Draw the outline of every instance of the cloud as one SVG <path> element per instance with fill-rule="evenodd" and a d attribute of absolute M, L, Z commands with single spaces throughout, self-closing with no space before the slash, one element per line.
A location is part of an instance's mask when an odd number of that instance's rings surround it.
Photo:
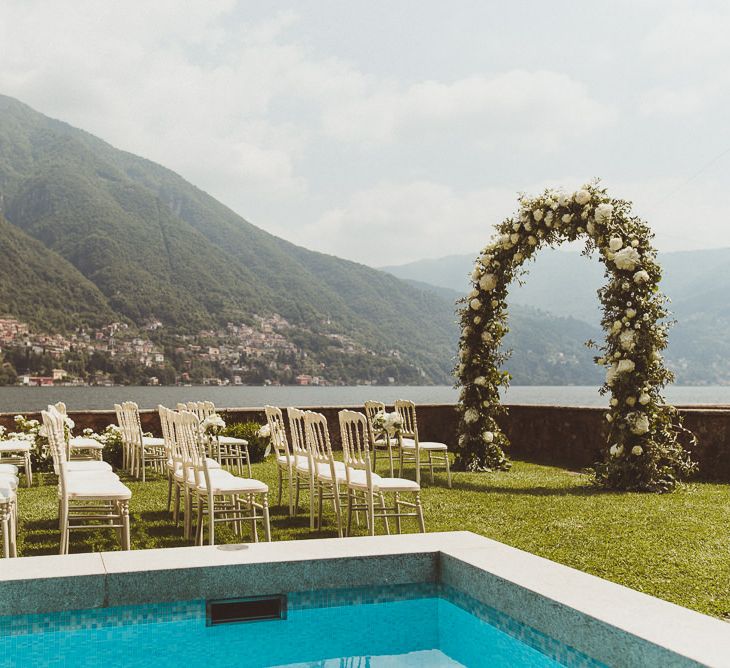
<path fill-rule="evenodd" d="M 324 110 L 324 130 L 336 139 L 364 144 L 389 142 L 406 133 L 423 132 L 448 132 L 455 128 L 473 133 L 476 139 L 486 145 L 517 140 L 522 146 L 554 148 L 566 137 L 579 136 L 613 123 L 617 117 L 615 109 L 592 98 L 584 85 L 563 74 L 547 71 L 515 70 L 490 77 L 473 76 L 449 82 L 425 81 L 406 86 L 399 86 L 392 82 L 379 82 L 376 89 L 341 100 Z"/>

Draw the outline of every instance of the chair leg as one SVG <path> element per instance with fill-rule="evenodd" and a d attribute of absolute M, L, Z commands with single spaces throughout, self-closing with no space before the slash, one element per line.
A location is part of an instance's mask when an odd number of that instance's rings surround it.
<path fill-rule="evenodd" d="M 341 501 L 337 484 L 333 484 L 334 506 L 336 516 L 338 535 L 341 539 L 343 536 L 343 527 L 342 516 Z"/>
<path fill-rule="evenodd" d="M 400 495 L 397 491 L 394 498 L 396 513 L 396 529 L 398 534 L 401 534 L 402 530 L 401 523 L 401 514 L 400 499 Z"/>
<path fill-rule="evenodd" d="M 277 505 L 281 505 L 282 501 L 283 489 L 283 469 L 279 466 L 277 466 L 278 470 L 278 498 Z"/>
<path fill-rule="evenodd" d="M 416 479 L 416 483 L 420 485 L 420 480 L 421 458 L 420 449 L 416 446 L 415 453 Z"/>
<path fill-rule="evenodd" d="M 129 514 L 129 501 L 123 501 L 119 503 L 119 509 L 122 521 L 122 549 L 127 551 L 131 549 L 130 523 Z"/>
<path fill-rule="evenodd" d="M 316 487 L 315 478 L 312 472 L 310 475 L 310 485 L 309 489 L 310 495 L 310 530 L 315 530 L 315 503 Z"/>
<path fill-rule="evenodd" d="M 293 480 L 294 472 L 290 467 L 288 470 L 288 481 L 289 495 L 288 499 L 289 505 L 289 515 L 291 518 L 294 514 L 293 497 Z"/>
<path fill-rule="evenodd" d="M 323 500 L 324 494 L 323 485 L 319 482 L 317 487 L 318 505 L 318 511 L 317 526 L 317 530 L 321 531 L 322 527 L 323 505 Z"/>
<path fill-rule="evenodd" d="M 348 489 L 347 498 L 347 524 L 346 535 L 351 535 L 352 522 L 353 508 L 353 499 L 352 490 Z"/>
<path fill-rule="evenodd" d="M 423 510 L 421 502 L 420 492 L 416 492 L 415 496 L 416 510 L 420 531 L 425 534 L 426 531 Z"/>
<path fill-rule="evenodd" d="M 264 493 L 262 498 L 263 512 L 263 521 L 264 525 L 265 539 L 267 542 L 271 542 L 271 533 L 270 524 L 269 509 L 268 494 Z"/>
<path fill-rule="evenodd" d="M 60 521 L 61 531 L 60 550 L 60 554 L 64 554 L 68 553 L 68 542 L 69 538 L 68 523 L 68 502 L 62 498 L 60 506 Z"/>
<path fill-rule="evenodd" d="M 372 492 L 368 490 L 367 495 L 367 509 L 369 525 L 369 532 L 371 536 L 375 536 L 375 525 L 374 502 L 374 497 Z"/>
<path fill-rule="evenodd" d="M 11 523 L 10 512 L 9 507 L 3 510 L 2 526 L 3 524 L 3 558 L 10 558 L 10 539 Z"/>
<path fill-rule="evenodd" d="M 428 459 L 430 470 L 430 474 L 431 482 L 433 485 L 434 481 L 434 467 L 433 463 L 432 452 L 428 450 Z"/>
<path fill-rule="evenodd" d="M 168 470 L 168 487 L 167 502 L 166 509 L 168 513 L 170 512 L 172 503 L 172 491 L 173 479 L 172 475 Z"/>
<path fill-rule="evenodd" d="M 296 493 L 294 506 L 293 511 L 293 516 L 296 516 L 298 511 L 300 495 L 300 479 L 297 474 L 296 481 Z"/>
<path fill-rule="evenodd" d="M 16 558 L 18 557 L 17 548 L 18 522 L 18 515 L 17 502 L 14 502 L 11 509 L 10 520 L 11 529 L 10 540 L 10 549 L 11 557 Z"/>
<path fill-rule="evenodd" d="M 381 508 L 384 514 L 385 515 L 387 512 L 387 508 L 385 498 L 383 494 L 384 493 L 380 493 L 380 500 Z M 389 522 L 387 516 L 385 516 L 383 518 L 386 531 L 386 535 L 390 535 Z"/>
<path fill-rule="evenodd" d="M 390 477 L 394 477 L 394 466 L 393 459 L 392 442 L 391 444 L 389 440 L 388 446 L 389 462 Z M 401 471 L 400 475 L 402 475 L 402 464 L 401 467 Z"/>
<path fill-rule="evenodd" d="M 450 461 L 448 452 L 446 452 L 445 456 L 445 460 L 447 475 L 447 485 L 449 489 L 452 488 L 452 478 L 450 468 Z"/>
<path fill-rule="evenodd" d="M 27 486 L 31 487 L 33 480 L 32 467 L 31 462 L 31 458 L 30 453 L 26 453 L 24 457 L 25 465 L 25 470 Z"/>
<path fill-rule="evenodd" d="M 209 529 L 209 543 L 211 546 L 215 544 L 215 497 L 209 494 L 208 499 Z"/>

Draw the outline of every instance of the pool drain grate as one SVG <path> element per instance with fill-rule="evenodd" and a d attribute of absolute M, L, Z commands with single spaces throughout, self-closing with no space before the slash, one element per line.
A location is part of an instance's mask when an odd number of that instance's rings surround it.
<path fill-rule="evenodd" d="M 206 625 L 211 626 L 232 623 L 286 619 L 287 603 L 285 594 L 275 596 L 266 596 L 212 600 L 206 601 Z"/>

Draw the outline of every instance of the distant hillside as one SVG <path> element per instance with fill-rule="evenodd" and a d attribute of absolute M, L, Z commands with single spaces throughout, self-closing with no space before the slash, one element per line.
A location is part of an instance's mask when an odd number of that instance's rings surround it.
<path fill-rule="evenodd" d="M 678 323 L 671 329 L 667 360 L 677 375 L 678 382 L 688 384 L 730 384 L 730 339 L 727 335 L 730 321 L 730 248 L 659 254 L 663 270 L 662 289 L 672 300 L 670 307 Z M 600 308 L 596 292 L 603 282 L 602 266 L 595 258 L 585 258 L 575 251 L 547 250 L 540 253 L 528 267 L 529 273 L 523 285 L 513 285 L 510 294 L 511 313 L 516 314 L 518 305 L 540 309 L 544 313 L 538 319 L 547 325 L 546 315 L 573 318 L 584 323 L 599 334 Z M 401 278 L 411 281 L 433 282 L 440 289 L 450 289 L 463 296 L 468 288 L 468 277 L 475 259 L 470 254 L 419 261 L 383 269 Z M 565 322 L 566 341 L 571 339 Z M 516 354 L 509 369 L 520 359 Z M 562 325 L 553 321 L 551 328 Z M 534 326 L 543 327 L 538 321 Z"/>
<path fill-rule="evenodd" d="M 37 272 L 24 276 L 25 284 L 20 291 L 5 281 L 0 286 L 0 301 L 11 312 L 62 330 L 76 323 L 77 316 L 122 319 L 139 325 L 157 319 L 170 331 L 191 333 L 229 322 L 250 322 L 253 314 L 276 313 L 315 332 L 346 335 L 373 350 L 392 368 L 388 373 L 405 382 L 449 382 L 455 341 L 453 304 L 432 292 L 415 289 L 387 273 L 295 246 L 257 228 L 167 168 L 114 148 L 85 132 L 49 118 L 8 97 L 0 96 L 0 211 L 20 237 L 36 241 L 8 260 L 11 264 L 30 252 L 42 264 L 63 265 L 64 280 L 54 288 L 57 296 L 64 295 L 69 308 L 44 308 L 42 319 L 36 306 L 51 303 L 52 279 Z"/>

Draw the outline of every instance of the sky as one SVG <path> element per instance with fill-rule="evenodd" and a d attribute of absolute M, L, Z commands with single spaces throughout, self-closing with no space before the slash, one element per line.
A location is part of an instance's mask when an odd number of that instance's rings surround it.
<path fill-rule="evenodd" d="M 0 93 L 16 97 L 41 112 L 87 130 L 115 146 L 168 166 L 261 228 L 303 246 L 375 266 L 478 251 L 489 239 L 493 226 L 514 212 L 518 192 L 534 193 L 549 185 L 572 189 L 597 176 L 615 197 L 627 198 L 656 231 L 656 245 L 663 251 L 730 246 L 730 3 L 638 0 L 525 2 L 399 0 L 264 2 L 206 1 L 0 0 Z"/>

